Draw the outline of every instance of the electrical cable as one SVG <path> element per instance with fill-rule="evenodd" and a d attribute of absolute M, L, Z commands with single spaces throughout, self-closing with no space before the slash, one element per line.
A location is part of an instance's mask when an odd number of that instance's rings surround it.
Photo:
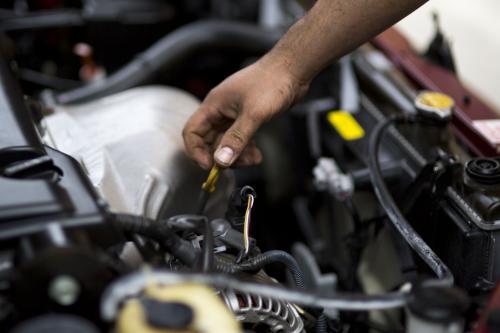
<path fill-rule="evenodd" d="M 214 242 L 213 231 L 209 220 L 206 217 L 203 221 L 203 244 L 201 257 L 200 261 L 201 271 L 206 273 L 212 271 L 214 263 Z"/>
<path fill-rule="evenodd" d="M 208 200 L 210 197 L 210 193 L 206 191 L 202 190 L 199 195 L 196 208 L 196 214 L 199 215 L 203 214 L 205 210 Z"/>
<path fill-rule="evenodd" d="M 74 89 L 82 85 L 81 82 L 69 79 L 61 78 L 53 76 L 40 72 L 35 71 L 27 68 L 20 68 L 18 71 L 19 77 L 21 80 L 47 88 L 58 90 Z"/>
<path fill-rule="evenodd" d="M 139 234 L 155 240 L 165 247 L 170 252 L 188 266 L 198 266 L 201 271 L 206 273 L 212 271 L 214 264 L 214 252 L 213 254 L 214 243 L 213 232 L 209 220 L 205 217 L 195 216 L 191 216 L 191 222 L 197 225 L 197 229 L 202 231 L 204 237 L 202 250 L 201 254 L 187 241 L 178 236 L 170 227 L 168 222 L 156 221 L 145 217 L 125 214 L 113 214 L 113 220 L 123 229 L 128 232 Z M 188 220 L 190 216 L 184 216 Z"/>
<path fill-rule="evenodd" d="M 113 320 L 121 303 L 125 299 L 136 296 L 142 292 L 146 286 L 155 283 L 166 285 L 193 283 L 204 284 L 223 289 L 232 289 L 256 295 L 277 299 L 294 304 L 316 308 L 337 309 L 343 311 L 363 311 L 392 309 L 402 307 L 406 304 L 407 294 L 401 291 L 388 293 L 380 295 L 371 295 L 347 293 L 336 293 L 328 295 L 321 293 L 298 290 L 293 290 L 274 285 L 249 282 L 244 282 L 228 275 L 212 274 L 191 274 L 157 270 L 136 272 L 117 279 L 107 288 L 103 294 L 101 305 L 101 315 L 104 320 Z"/>
<path fill-rule="evenodd" d="M 161 223 L 145 217 L 127 214 L 113 214 L 111 218 L 120 228 L 127 232 L 143 235 L 156 241 L 167 249 L 172 255 L 180 260 L 189 267 L 193 267 L 198 261 L 198 253 L 194 248 L 191 243 L 181 238 L 170 229 L 167 224 Z"/>
<path fill-rule="evenodd" d="M 249 232 L 249 230 L 251 222 L 251 212 L 254 204 L 254 200 L 255 200 L 254 196 L 248 193 L 248 197 L 247 206 L 244 218 L 244 226 L 243 230 L 244 240 L 244 254 L 245 258 L 248 255 L 250 247 Z"/>
<path fill-rule="evenodd" d="M 241 263 L 237 264 L 231 263 L 226 266 L 220 265 L 217 267 L 222 271 L 232 274 L 243 271 L 257 271 L 270 264 L 276 263 L 280 263 L 284 265 L 290 273 L 293 279 L 294 285 L 299 289 L 305 289 L 304 275 L 300 267 L 295 258 L 285 251 L 277 250 L 272 250 L 260 254 Z"/>
<path fill-rule="evenodd" d="M 412 120 L 406 116 L 392 116 L 383 121 L 378 123 L 372 132 L 369 141 L 369 161 L 370 177 L 374 191 L 383 209 L 396 229 L 410 246 L 431 269 L 437 276 L 440 280 L 434 282 L 445 285 L 453 285 L 454 279 L 450 270 L 417 233 L 406 219 L 404 215 L 398 207 L 387 187 L 383 178 L 378 159 L 379 148 L 383 135 L 388 128 L 395 123 L 403 123 Z"/>

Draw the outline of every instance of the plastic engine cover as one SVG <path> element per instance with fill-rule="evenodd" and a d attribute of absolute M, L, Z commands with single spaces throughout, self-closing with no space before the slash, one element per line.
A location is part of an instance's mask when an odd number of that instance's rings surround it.
<path fill-rule="evenodd" d="M 199 100 L 187 93 L 175 88 L 158 86 L 136 88 L 83 104 L 55 107 L 54 113 L 45 118 L 46 133 L 44 139 L 47 144 L 74 157 L 80 162 L 97 190 L 108 203 L 112 211 L 143 215 L 154 218 L 195 212 L 201 185 L 207 174 L 186 157 L 181 133 L 184 125 L 189 117 L 199 106 Z M 231 172 L 227 171 L 219 178 L 218 189 L 212 196 L 207 206 L 207 214 L 211 217 L 223 217 L 228 193 L 232 187 L 233 179 Z"/>

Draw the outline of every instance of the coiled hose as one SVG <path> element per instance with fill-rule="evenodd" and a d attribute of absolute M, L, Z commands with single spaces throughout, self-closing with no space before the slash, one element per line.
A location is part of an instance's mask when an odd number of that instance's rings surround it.
<path fill-rule="evenodd" d="M 316 333 L 327 333 L 328 331 L 328 323 L 327 318 L 325 314 L 321 314 L 316 321 L 315 330 Z"/>
<path fill-rule="evenodd" d="M 282 263 L 291 274 L 296 288 L 302 290 L 305 286 L 303 273 L 294 257 L 284 251 L 278 250 L 271 250 L 258 255 L 244 262 L 237 264 L 231 262 L 227 262 L 216 258 L 215 267 L 217 271 L 234 274 L 240 272 L 257 271 L 270 264 L 277 263 Z"/>
<path fill-rule="evenodd" d="M 395 123 L 403 123 L 412 120 L 407 117 L 399 116 L 393 116 L 377 124 L 371 134 L 369 142 L 369 160 L 370 178 L 376 195 L 383 209 L 396 229 L 410 246 L 432 270 L 440 280 L 439 283 L 446 285 L 453 285 L 454 278 L 450 270 L 444 263 L 425 242 L 412 227 L 398 207 L 387 187 L 383 178 L 378 159 L 379 147 L 385 130 Z"/>

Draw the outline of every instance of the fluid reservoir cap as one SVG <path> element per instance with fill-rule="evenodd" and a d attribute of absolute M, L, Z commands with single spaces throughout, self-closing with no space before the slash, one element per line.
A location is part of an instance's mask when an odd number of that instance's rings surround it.
<path fill-rule="evenodd" d="M 448 95 L 440 92 L 426 91 L 422 91 L 416 96 L 414 103 L 416 108 L 420 115 L 427 117 L 432 118 L 439 120 L 446 121 L 450 119 L 455 103 L 453 99 Z"/>
<path fill-rule="evenodd" d="M 448 323 L 462 318 L 469 305 L 469 301 L 467 295 L 462 291 L 460 289 L 448 287 L 428 286 L 417 286 L 412 292 L 408 300 L 408 308 L 411 314 L 416 316 L 426 321 L 437 323 Z"/>
<path fill-rule="evenodd" d="M 191 307 L 183 303 L 177 302 L 173 302 L 159 301 L 147 298 L 141 300 L 148 324 L 156 328 L 165 329 L 185 329 L 191 324 L 194 318 L 194 313 Z"/>
<path fill-rule="evenodd" d="M 491 185 L 500 184 L 500 162 L 498 159 L 490 158 L 475 158 L 468 161 L 465 166 L 466 174 L 473 180 L 477 182 L 482 184 Z"/>

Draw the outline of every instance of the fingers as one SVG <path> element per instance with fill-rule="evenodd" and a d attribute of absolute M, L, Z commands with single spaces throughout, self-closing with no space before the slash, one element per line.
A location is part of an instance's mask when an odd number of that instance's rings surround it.
<path fill-rule="evenodd" d="M 202 106 L 188 121 L 185 126 L 183 132 L 183 137 L 187 155 L 197 163 L 204 169 L 208 169 L 214 164 L 214 148 L 218 147 L 215 153 L 216 163 L 223 167 L 227 167 L 232 166 L 239 167 L 259 164 L 262 160 L 262 154 L 251 139 L 254 134 L 263 121 L 256 117 L 243 114 L 237 117 L 236 121 L 225 115 L 215 114 L 206 106 Z"/>
<path fill-rule="evenodd" d="M 241 113 L 239 116 L 229 129 L 225 132 L 214 155 L 215 162 L 223 167 L 230 167 L 240 156 L 249 143 L 250 143 L 253 136 L 262 123 L 261 119 L 250 113 Z M 260 151 L 258 154 L 256 149 L 250 149 L 245 158 L 253 160 L 261 159 Z"/>
<path fill-rule="evenodd" d="M 183 131 L 183 135 L 186 152 L 189 157 L 193 159 L 204 169 L 209 169 L 213 164 L 213 153 L 224 132 L 233 124 L 234 120 L 238 115 L 237 104 L 237 99 L 225 90 L 219 91 L 214 89 L 207 97 L 196 112 L 191 117 L 186 124 Z"/>
<path fill-rule="evenodd" d="M 208 139 L 212 136 L 214 132 L 203 111 L 200 110 L 193 114 L 186 124 L 183 131 L 183 136 L 185 148 L 187 155 L 200 165 L 204 169 L 208 169 L 213 165 L 212 150 L 210 142 Z"/>
<path fill-rule="evenodd" d="M 243 151 L 240 155 L 238 159 L 232 164 L 232 167 L 241 167 L 257 165 L 261 163 L 263 158 L 261 152 L 257 147 L 254 141 L 252 141 Z"/>

